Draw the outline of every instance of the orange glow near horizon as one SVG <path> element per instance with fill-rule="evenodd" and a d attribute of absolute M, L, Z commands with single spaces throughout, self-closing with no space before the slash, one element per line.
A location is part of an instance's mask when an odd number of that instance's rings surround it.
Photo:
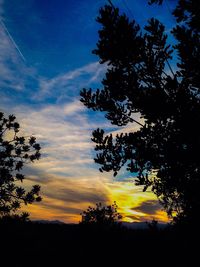
<path fill-rule="evenodd" d="M 118 206 L 118 211 L 123 217 L 122 221 L 131 222 L 139 222 L 150 221 L 154 219 L 161 222 L 168 222 L 169 220 L 165 212 L 160 209 L 162 208 L 158 206 L 156 198 L 154 194 L 150 192 L 143 192 L 141 187 L 135 186 L 133 182 L 122 182 L 116 181 L 114 182 L 106 182 L 104 185 L 102 182 L 102 188 L 99 188 L 100 191 L 104 190 L 107 195 L 107 201 L 101 204 L 107 205 L 112 204 L 115 200 Z M 34 204 L 22 209 L 30 213 L 30 218 L 33 220 L 58 220 L 62 221 L 66 223 L 78 223 L 81 221 L 81 217 L 80 213 L 84 210 L 86 210 L 88 206 L 95 206 L 96 203 L 87 201 L 76 201 L 68 202 L 59 199 L 43 196 L 43 201 L 39 203 Z M 155 210 L 150 211 L 141 209 L 146 203 L 155 204 L 157 205 Z M 74 184 L 72 182 L 72 190 L 82 190 L 77 188 L 77 186 L 83 187 L 86 182 L 81 182 L 75 181 Z M 56 182 L 53 185 L 55 191 L 56 186 L 58 186 Z M 65 187 L 65 183 L 63 181 L 63 187 Z M 91 192 L 94 189 L 90 188 Z M 149 204 L 149 210 L 151 207 Z M 45 192 L 45 187 L 43 191 Z"/>

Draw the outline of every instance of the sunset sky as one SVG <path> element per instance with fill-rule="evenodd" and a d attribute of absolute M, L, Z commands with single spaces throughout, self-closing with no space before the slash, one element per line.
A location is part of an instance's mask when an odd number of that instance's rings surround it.
<path fill-rule="evenodd" d="M 100 173 L 97 165 L 92 161 L 95 154 L 93 150 L 94 145 L 90 140 L 92 130 L 99 127 L 105 129 L 107 133 L 117 133 L 121 128 L 115 128 L 104 118 L 103 114 L 88 111 L 80 102 L 79 91 L 84 87 L 96 88 L 101 86 L 100 82 L 105 72 L 105 66 L 99 64 L 96 56 L 91 53 L 97 43 L 99 26 L 95 21 L 99 8 L 108 1 L 100 0 L 0 0 L 0 109 L 6 114 L 15 114 L 22 130 L 22 134 L 35 136 L 42 147 L 42 159 L 36 163 L 28 166 L 23 170 L 27 177 L 25 185 L 41 184 L 43 201 L 27 207 L 32 219 L 38 219 L 59 220 L 70 223 L 80 222 L 80 213 L 90 205 L 94 205 L 98 202 L 109 204 L 116 200 L 124 221 L 143 221 L 155 219 L 162 221 L 168 220 L 165 213 L 161 210 L 155 197 L 149 192 L 143 193 L 142 188 L 134 186 L 132 175 L 122 170 L 117 177 L 113 178 L 112 173 Z M 166 32 L 169 33 L 175 21 L 169 11 L 173 9 L 175 0 L 169 0 L 162 7 L 154 6 L 148 6 L 147 0 L 113 0 L 113 3 L 130 17 L 135 19 L 140 25 L 144 25 L 148 18 L 155 17 L 162 21 L 166 26 Z M 128 131 L 137 130 L 137 125 L 127 125 Z"/>

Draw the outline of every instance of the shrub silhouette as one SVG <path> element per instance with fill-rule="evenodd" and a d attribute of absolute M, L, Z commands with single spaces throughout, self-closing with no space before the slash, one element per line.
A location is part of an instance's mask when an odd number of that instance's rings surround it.
<path fill-rule="evenodd" d="M 93 224 L 100 225 L 104 225 L 111 226 L 119 222 L 122 218 L 122 217 L 117 211 L 118 207 L 115 201 L 112 205 L 104 206 L 103 207 L 102 203 L 98 203 L 97 202 L 96 207 L 90 207 L 89 205 L 88 209 L 81 214 L 82 215 L 82 219 L 81 224 L 91 225 Z"/>

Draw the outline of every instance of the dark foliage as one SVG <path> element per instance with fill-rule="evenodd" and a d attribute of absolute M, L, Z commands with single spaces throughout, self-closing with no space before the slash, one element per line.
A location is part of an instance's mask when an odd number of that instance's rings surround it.
<path fill-rule="evenodd" d="M 125 126 L 129 123 L 137 123 L 139 127 L 138 131 L 119 134 L 115 137 L 105 134 L 103 130 L 98 129 L 94 131 L 92 140 L 96 143 L 97 156 L 94 161 L 101 165 L 100 171 L 113 171 L 115 176 L 124 165 L 131 173 L 137 173 L 136 185 L 144 185 L 144 192 L 149 188 L 155 193 L 167 212 L 169 216 L 175 217 L 175 221 L 180 220 L 194 223 L 198 217 L 198 212 L 200 208 L 200 160 L 199 156 L 200 146 L 200 28 L 200 8 L 199 1 L 193 0 L 179 0 L 173 14 L 176 19 L 177 23 L 171 32 L 176 40 L 176 45 L 170 46 L 167 42 L 167 36 L 164 25 L 155 18 L 150 19 L 142 32 L 135 21 L 131 21 L 125 14 L 120 14 L 119 9 L 109 5 L 103 6 L 96 21 L 103 26 L 99 31 L 99 40 L 93 53 L 99 56 L 101 64 L 107 63 L 107 71 L 102 83 L 102 88 L 95 91 L 91 89 L 82 89 L 81 94 L 81 100 L 87 107 L 97 111 L 103 111 L 106 117 L 113 124 L 119 126 Z M 177 68 L 172 68 L 170 63 L 175 52 L 178 56 Z M 141 121 L 135 120 L 134 114 L 140 114 Z M 151 0 L 150 3 L 161 4 L 163 1 Z"/>
<path fill-rule="evenodd" d="M 21 172 L 24 166 L 24 165 L 39 159 L 40 157 L 40 145 L 36 141 L 36 137 L 30 137 L 28 138 L 18 135 L 20 128 L 20 126 L 15 117 L 16 116 L 10 115 L 7 119 L 1 111 L 0 113 L 0 216 L 6 216 L 11 215 L 11 219 L 23 219 L 27 218 L 27 214 L 17 215 L 12 215 L 20 208 L 22 203 L 26 204 L 30 204 L 36 201 L 41 201 L 41 197 L 39 196 L 40 186 L 35 184 L 30 191 L 26 191 L 20 184 L 25 178 Z"/>
<path fill-rule="evenodd" d="M 112 205 L 104 206 L 100 203 L 98 203 L 97 202 L 96 207 L 90 207 L 89 205 L 88 209 L 81 214 L 82 215 L 82 219 L 81 224 L 93 224 L 107 226 L 112 226 L 117 223 L 118 223 L 121 218 L 122 220 L 122 216 L 117 212 L 118 207 L 115 201 Z"/>
<path fill-rule="evenodd" d="M 8 224 L 10 225 L 15 224 L 19 224 L 23 223 L 30 222 L 29 215 L 29 213 L 23 212 L 20 214 L 13 214 L 9 215 L 11 214 L 4 215 L 0 217 L 0 224 Z"/>
<path fill-rule="evenodd" d="M 91 225 L 87 227 L 82 227 L 82 225 L 64 225 L 30 223 L 4 223 L 0 221 L 1 249 L 1 257 L 0 262 L 2 266 L 14 267 L 35 266 L 39 267 L 60 266 L 66 267 L 79 265 L 86 266 L 118 266 L 119 264 L 123 266 L 152 266 L 162 266 L 163 264 L 167 266 L 195 266 L 198 262 L 198 239 L 195 229 L 189 232 L 176 230 L 169 228 L 157 231 L 147 230 L 133 230 L 121 227 L 117 229 L 115 228 L 96 228 Z"/>

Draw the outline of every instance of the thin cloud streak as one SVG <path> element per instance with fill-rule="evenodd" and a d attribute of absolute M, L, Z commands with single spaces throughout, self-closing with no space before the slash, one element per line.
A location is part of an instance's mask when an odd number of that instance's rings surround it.
<path fill-rule="evenodd" d="M 20 56 L 23 61 L 26 62 L 26 60 L 19 47 L 16 43 L 12 36 L 11 35 L 8 29 L 2 19 L 0 19 L 0 23 L 4 29 L 12 43 L 16 49 Z"/>
<path fill-rule="evenodd" d="M 1 75 L 0 84 L 1 90 L 5 88 L 11 88 L 17 91 L 22 91 L 24 88 L 24 80 L 23 80 L 20 72 L 17 72 L 16 66 L 18 65 L 18 58 L 15 53 L 14 48 L 12 47 L 4 30 L 1 26 L 0 28 L 0 69 Z M 10 66 L 13 65 L 13 67 Z"/>

